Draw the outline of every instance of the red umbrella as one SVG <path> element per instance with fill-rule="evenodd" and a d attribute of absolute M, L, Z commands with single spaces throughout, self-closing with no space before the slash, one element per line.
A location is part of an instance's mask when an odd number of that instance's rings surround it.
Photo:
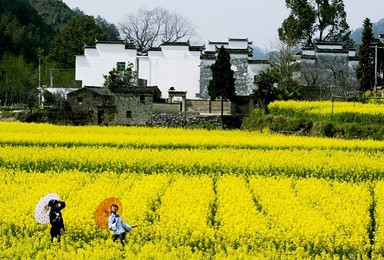
<path fill-rule="evenodd" d="M 95 223 L 99 228 L 104 229 L 108 229 L 108 219 L 111 213 L 110 208 L 112 204 L 116 204 L 119 207 L 118 212 L 120 216 L 123 212 L 123 208 L 122 204 L 119 199 L 118 199 L 114 197 L 110 197 L 103 200 L 96 209 L 94 217 Z"/>
<path fill-rule="evenodd" d="M 41 224 L 45 224 L 49 223 L 49 210 L 48 202 L 52 199 L 58 200 L 59 201 L 60 199 L 58 195 L 54 193 L 49 193 L 40 199 L 35 208 L 34 215 L 36 221 Z"/>

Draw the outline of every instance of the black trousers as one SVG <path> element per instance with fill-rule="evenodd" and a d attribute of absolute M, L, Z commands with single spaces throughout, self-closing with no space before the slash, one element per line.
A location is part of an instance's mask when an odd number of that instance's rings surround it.
<path fill-rule="evenodd" d="M 112 235 L 112 239 L 114 242 L 118 239 L 120 239 L 121 244 L 124 246 L 124 241 L 126 236 L 125 232 L 124 232 L 120 234 L 116 234 Z"/>
<path fill-rule="evenodd" d="M 59 243 L 61 239 L 61 229 L 59 229 L 52 227 L 50 231 L 51 237 L 51 242 L 53 242 L 53 239 L 56 237 Z"/>

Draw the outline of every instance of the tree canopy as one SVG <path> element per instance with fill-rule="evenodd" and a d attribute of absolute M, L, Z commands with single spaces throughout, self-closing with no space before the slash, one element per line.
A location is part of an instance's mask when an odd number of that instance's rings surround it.
<path fill-rule="evenodd" d="M 216 62 L 211 66 L 212 74 L 212 79 L 208 86 L 208 92 L 211 100 L 215 100 L 217 97 L 221 97 L 223 99 L 228 99 L 232 100 L 235 95 L 235 89 L 234 82 L 235 82 L 233 69 L 231 69 L 230 55 L 222 45 L 217 55 Z"/>
<path fill-rule="evenodd" d="M 296 41 L 308 46 L 313 44 L 314 37 L 321 41 L 331 40 L 332 41 L 341 41 L 350 46 L 352 43 L 349 37 L 350 33 L 349 25 L 346 20 L 346 13 L 344 9 L 344 5 L 343 0 L 286 0 L 286 5 L 290 12 L 289 16 L 283 21 L 282 25 L 278 30 L 279 38 L 284 41 L 289 42 Z"/>
<path fill-rule="evenodd" d="M 149 9 L 139 9 L 137 13 L 128 15 L 125 22 L 120 24 L 120 29 L 122 33 L 122 38 L 128 42 L 135 44 L 140 51 L 146 51 L 153 47 L 157 47 L 162 43 L 166 42 L 189 41 L 193 41 L 197 39 L 197 34 L 193 26 L 186 17 L 184 17 L 177 13 L 172 13 L 167 10 L 161 8 Z"/>
<path fill-rule="evenodd" d="M 0 57 L 6 53 L 11 53 L 16 56 L 21 55 L 29 62 L 36 62 L 39 48 L 46 53 L 49 48 L 53 32 L 52 28 L 45 23 L 33 7 L 29 4 L 28 0 L 16 0 L 10 1 L 4 0 L 0 0 L 0 13 L 1 17 L 0 22 Z"/>
<path fill-rule="evenodd" d="M 369 18 L 365 18 L 363 25 L 362 39 L 362 43 L 359 47 L 358 51 L 359 61 L 358 66 L 356 70 L 356 74 L 357 78 L 360 82 L 360 88 L 362 91 L 371 90 L 373 85 L 374 79 L 374 72 L 373 53 L 373 49 L 371 48 L 372 44 L 374 38 L 372 28 L 372 24 Z"/>
<path fill-rule="evenodd" d="M 113 92 L 115 92 L 120 89 L 128 87 L 133 85 L 135 80 L 136 80 L 136 73 L 133 69 L 133 65 L 132 63 L 128 63 L 127 68 L 120 67 L 117 63 L 117 67 L 112 69 L 108 74 L 109 75 L 104 75 L 105 83 L 104 81 L 104 86 Z"/>
<path fill-rule="evenodd" d="M 50 54 L 50 60 L 54 61 L 62 68 L 74 68 L 75 64 L 75 55 L 79 55 L 83 54 L 83 50 L 86 45 L 94 45 L 96 40 L 106 40 L 106 34 L 102 30 L 95 22 L 94 17 L 85 15 L 87 16 L 76 16 L 72 18 L 69 22 L 63 29 L 53 42 L 53 46 L 52 51 Z"/>

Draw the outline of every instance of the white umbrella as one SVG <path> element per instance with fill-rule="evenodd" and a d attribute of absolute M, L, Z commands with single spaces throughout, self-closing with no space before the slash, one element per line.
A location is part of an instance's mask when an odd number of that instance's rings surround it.
<path fill-rule="evenodd" d="M 54 193 L 49 193 L 40 199 L 35 208 L 34 215 L 36 221 L 41 224 L 45 224 L 49 223 L 49 214 L 50 208 L 49 210 L 48 202 L 53 199 L 59 201 L 60 199 L 58 195 Z"/>

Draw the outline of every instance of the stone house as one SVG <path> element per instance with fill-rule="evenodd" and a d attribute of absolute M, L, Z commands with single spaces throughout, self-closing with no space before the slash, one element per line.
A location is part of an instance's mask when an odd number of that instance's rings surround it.
<path fill-rule="evenodd" d="M 67 95 L 67 101 L 72 112 L 74 123 L 83 124 L 114 125 L 144 125 L 151 124 L 152 116 L 152 111 L 153 101 L 161 95 L 159 89 L 156 87 L 139 87 L 135 86 L 122 88 L 112 92 L 104 88 L 86 86 L 78 90 L 72 92 Z"/>
<path fill-rule="evenodd" d="M 234 72 L 236 96 L 247 96 L 252 94 L 255 87 L 254 82 L 255 76 L 263 70 L 270 66 L 270 62 L 267 60 L 255 60 L 252 58 L 253 54 L 252 42 L 245 38 L 230 38 L 225 42 L 213 42 L 209 41 L 205 49 L 202 53 L 200 60 L 201 60 L 200 69 L 200 88 L 199 97 L 202 99 L 209 99 L 207 87 L 212 77 L 211 65 L 215 63 L 218 52 L 222 45 L 226 49 L 230 56 L 231 68 Z"/>
<path fill-rule="evenodd" d="M 335 97 L 345 98 L 354 94 L 358 88 L 358 83 L 355 74 L 355 70 L 358 64 L 358 59 L 356 49 L 348 48 L 344 48 L 342 42 L 318 42 L 312 47 L 303 47 L 300 59 L 301 73 L 300 84 L 305 91 L 308 99 L 325 99 L 329 100 L 332 96 Z"/>

